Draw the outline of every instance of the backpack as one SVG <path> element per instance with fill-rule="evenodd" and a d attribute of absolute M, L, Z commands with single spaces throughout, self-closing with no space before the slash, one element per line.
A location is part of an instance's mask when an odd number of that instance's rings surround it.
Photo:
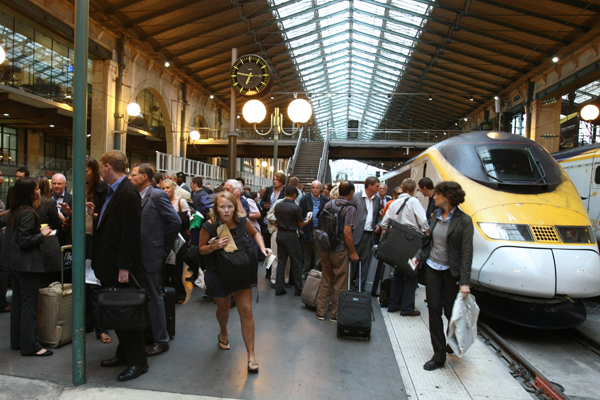
<path fill-rule="evenodd" d="M 207 218 L 213 206 L 215 197 L 216 197 L 216 194 L 207 194 L 200 197 L 198 211 L 199 211 L 203 214 L 205 218 Z"/>
<path fill-rule="evenodd" d="M 335 199 L 332 202 L 331 209 L 323 208 L 319 216 L 318 229 L 314 232 L 322 250 L 331 250 L 336 248 L 338 244 L 342 241 L 344 225 L 342 219 L 342 210 L 347 206 L 357 207 L 353 204 L 347 203 L 340 207 L 336 205 Z"/>
<path fill-rule="evenodd" d="M 234 239 L 235 244 L 238 250 L 231 253 L 225 252 L 222 248 L 214 252 L 217 262 L 216 271 L 222 286 L 229 294 L 242 289 L 248 289 L 257 284 L 258 262 L 255 254 L 246 235 L 246 225 L 247 221 L 246 217 L 240 217 Z M 209 233 L 212 237 L 217 236 L 217 230 L 211 223 L 203 226 Z"/>

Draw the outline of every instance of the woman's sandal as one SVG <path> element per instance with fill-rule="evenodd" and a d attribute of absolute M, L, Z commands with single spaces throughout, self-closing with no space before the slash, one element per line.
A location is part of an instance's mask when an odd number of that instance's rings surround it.
<path fill-rule="evenodd" d="M 259 371 L 259 364 L 254 361 L 248 361 L 248 373 L 258 373 Z"/>
<path fill-rule="evenodd" d="M 221 337 L 220 332 L 218 335 L 219 349 L 224 350 L 230 350 L 229 343 L 229 341 L 225 342 L 221 341 Z"/>
<path fill-rule="evenodd" d="M 105 333 L 101 333 L 99 338 L 102 342 L 103 344 L 107 344 L 112 343 L 112 339 L 109 335 Z"/>

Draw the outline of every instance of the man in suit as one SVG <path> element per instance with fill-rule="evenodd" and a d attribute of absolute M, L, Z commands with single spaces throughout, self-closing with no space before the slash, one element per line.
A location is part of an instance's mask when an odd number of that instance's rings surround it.
<path fill-rule="evenodd" d="M 320 260 L 321 249 L 318 242 L 315 237 L 316 230 L 318 226 L 318 215 L 322 210 L 328 201 L 326 197 L 321 194 L 322 185 L 320 181 L 316 180 L 311 183 L 311 195 L 304 195 L 301 201 L 300 205 L 302 212 L 302 217 L 305 218 L 309 212 L 312 212 L 312 223 L 310 223 L 303 228 L 301 237 L 304 263 L 303 262 L 302 279 L 306 279 L 311 269 L 315 268 L 317 260 Z"/>
<path fill-rule="evenodd" d="M 378 224 L 378 220 L 381 203 L 381 198 L 378 194 L 379 186 L 379 182 L 378 178 L 371 176 L 366 179 L 364 184 L 365 188 L 363 192 L 359 192 L 353 196 L 351 203 L 357 207 L 355 227 L 353 233 L 354 244 L 357 252 L 359 255 L 362 269 L 360 278 L 356 276 L 357 267 L 353 265 L 353 271 L 351 276 L 357 279 L 361 279 L 361 290 L 364 291 L 365 284 L 371 258 L 371 254 L 374 241 L 374 235 L 378 234 L 381 228 Z"/>
<path fill-rule="evenodd" d="M 107 190 L 92 208 L 97 215 L 94 226 L 94 250 L 92 260 L 92 266 L 96 276 L 100 280 L 103 287 L 110 287 L 116 284 L 125 285 L 129 282 L 131 273 L 140 281 L 145 279 L 142 264 L 141 229 L 141 199 L 139 193 L 126 176 L 127 159 L 124 153 L 115 150 L 105 153 L 100 159 L 103 180 L 110 186 Z M 135 331 L 116 330 L 119 341 L 115 357 L 101 361 L 101 367 L 109 367 L 126 366 L 127 368 L 116 377 L 119 382 L 134 379 L 149 370 L 144 343 L 143 330 Z"/>
<path fill-rule="evenodd" d="M 148 293 L 149 299 L 148 307 L 154 342 L 152 346 L 145 349 L 148 356 L 154 356 L 169 350 L 169 336 L 167 330 L 164 301 L 159 284 L 159 280 L 165 256 L 165 245 L 175 240 L 181 228 L 181 220 L 171 203 L 169 196 L 163 191 L 152 187 L 153 169 L 149 164 L 140 164 L 132 168 L 129 179 L 135 188 L 139 191 L 141 199 L 141 233 L 142 257 L 146 278 L 141 283 Z"/>
<path fill-rule="evenodd" d="M 378 193 L 381 199 L 380 202 L 380 210 L 384 209 L 388 202 L 392 200 L 391 196 L 387 195 L 387 185 L 383 183 L 380 183 Z"/>
<path fill-rule="evenodd" d="M 68 193 L 66 189 L 67 185 L 67 181 L 65 176 L 61 172 L 53 175 L 51 180 L 52 186 L 52 195 L 58 206 L 59 204 L 64 203 L 68 204 L 71 209 L 72 207 L 72 195 Z"/>
<path fill-rule="evenodd" d="M 437 212 L 437 207 L 435 206 L 435 202 L 433 198 L 435 193 L 434 186 L 432 180 L 427 177 L 423 177 L 418 183 L 419 189 L 424 196 L 428 199 L 428 204 L 426 210 L 426 215 L 428 219 L 432 218 L 435 212 Z"/>

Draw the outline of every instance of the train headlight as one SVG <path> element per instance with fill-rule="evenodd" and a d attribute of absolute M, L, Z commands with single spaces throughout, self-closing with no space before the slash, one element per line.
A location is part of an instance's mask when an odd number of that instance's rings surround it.
<path fill-rule="evenodd" d="M 486 223 L 482 222 L 478 224 L 480 228 L 487 237 L 494 240 L 526 241 L 530 241 L 533 242 L 533 238 L 527 225 L 519 224 Z"/>
<path fill-rule="evenodd" d="M 563 242 L 566 243 L 589 243 L 591 244 L 596 243 L 596 239 L 591 227 L 571 226 L 557 226 L 556 228 L 560 235 Z"/>

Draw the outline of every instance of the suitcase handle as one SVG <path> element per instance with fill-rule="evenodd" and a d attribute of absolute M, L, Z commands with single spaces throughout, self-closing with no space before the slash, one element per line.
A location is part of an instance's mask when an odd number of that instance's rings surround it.
<path fill-rule="evenodd" d="M 362 265 L 360 260 L 356 263 L 358 263 L 358 278 L 357 276 L 358 284 L 358 290 L 360 293 L 361 289 L 361 275 Z M 351 290 L 352 266 L 353 261 L 350 261 L 349 267 L 348 280 L 348 290 Z"/>

